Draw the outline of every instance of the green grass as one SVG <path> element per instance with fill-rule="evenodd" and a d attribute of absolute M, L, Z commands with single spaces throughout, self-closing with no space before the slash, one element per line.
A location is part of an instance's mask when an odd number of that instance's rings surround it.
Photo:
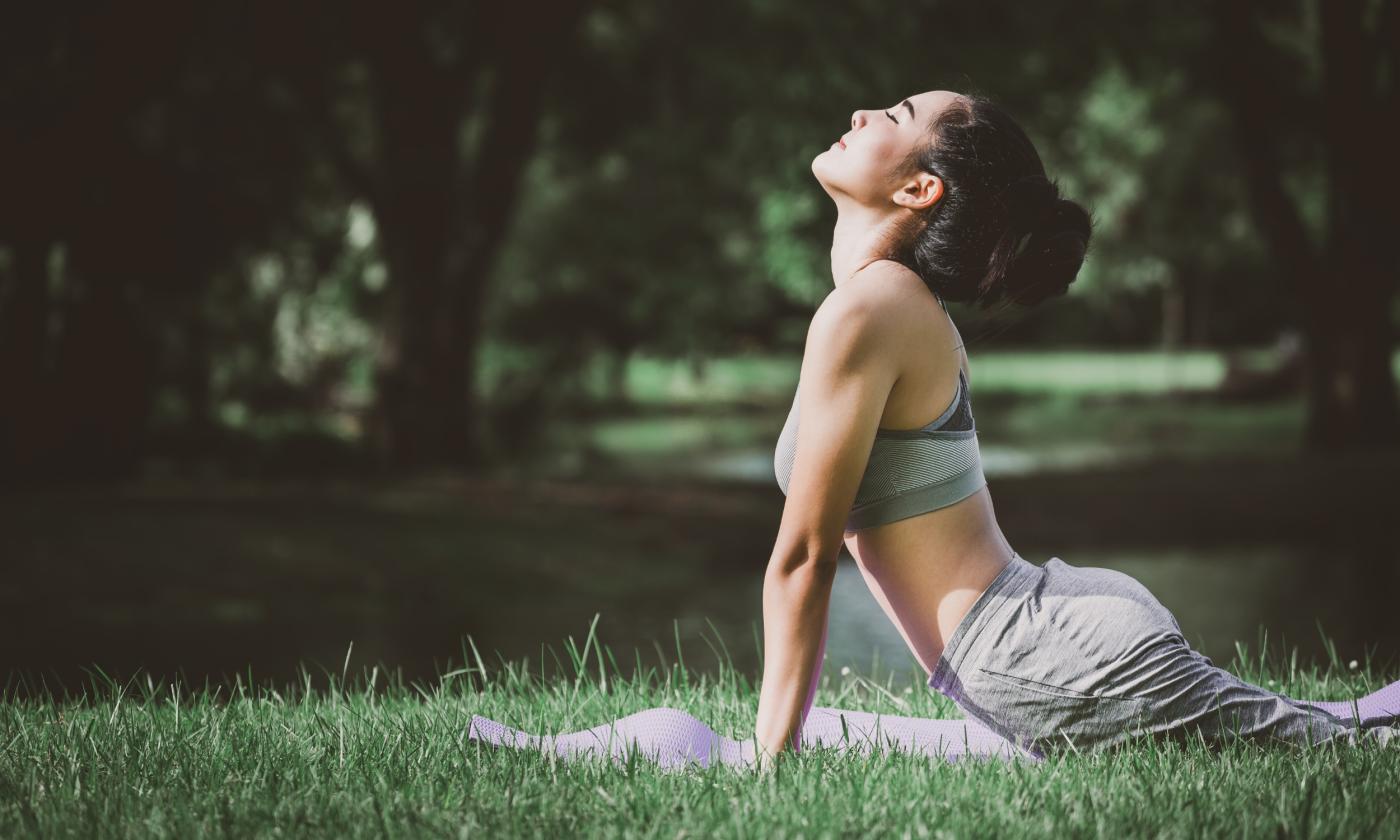
<path fill-rule="evenodd" d="M 1226 369 L 1223 351 L 1197 348 L 1175 350 L 1053 347 L 1028 350 L 979 346 L 975 343 L 969 348 L 973 387 L 979 393 L 1000 392 L 1026 394 L 1160 393 L 1174 388 L 1211 388 L 1219 384 Z M 708 405 L 728 401 L 783 401 L 790 398 L 800 369 L 800 353 L 755 352 L 703 358 L 698 366 L 687 360 L 637 352 L 627 360 L 623 380 L 627 400 L 636 405 Z M 608 396 L 611 360 L 599 355 L 584 364 L 583 388 L 597 398 Z M 493 347 L 483 352 L 481 375 L 486 392 L 492 390 L 489 384 L 505 376 L 507 354 Z M 1261 346 L 1242 350 L 1246 365 L 1268 368 L 1277 363 L 1277 353 L 1273 347 Z M 1392 371 L 1400 379 L 1400 349 L 1392 355 Z"/>
<path fill-rule="evenodd" d="M 1301 394 L 1262 402 L 1221 401 L 1208 396 L 1222 382 L 1226 369 L 1224 356 L 1217 351 L 1195 350 L 1174 353 L 1061 349 L 1031 352 L 1000 350 L 972 354 L 972 399 L 983 445 L 993 471 L 1056 470 L 1160 457 L 1213 459 L 1223 454 L 1276 457 L 1294 454 L 1300 446 L 1306 412 Z M 754 355 L 707 360 L 700 375 L 686 362 L 640 357 L 627 365 L 627 405 L 600 416 L 551 424 L 552 446 L 540 449 L 536 471 L 597 475 L 605 471 L 682 476 L 768 472 L 753 463 L 769 456 L 792 403 L 800 360 L 792 357 Z M 1249 364 L 1267 366 L 1268 350 L 1257 350 Z M 595 458 L 560 458 L 558 453 L 588 451 Z"/>
<path fill-rule="evenodd" d="M 731 667 L 697 677 L 679 661 L 625 675 L 609 647 L 595 644 L 591 630 L 581 650 L 571 637 L 552 674 L 521 660 L 487 668 L 472 646 L 469 667 L 450 669 L 427 684 L 385 678 L 377 666 L 348 681 L 349 664 L 317 686 L 308 672 L 300 684 L 189 688 L 137 679 L 120 686 L 96 675 L 84 699 L 6 696 L 0 702 L 0 836 L 455 836 L 815 837 L 865 835 L 924 837 L 1043 836 L 1396 836 L 1399 832 L 1400 749 L 1344 746 L 1293 749 L 1238 742 L 1219 749 L 1147 743 L 1112 752 L 1054 756 L 1041 766 L 971 761 L 955 763 L 893 751 L 864 756 L 814 748 L 785 760 L 775 775 L 764 777 L 720 765 L 669 773 L 642 759 L 619 766 L 597 760 L 567 762 L 526 751 L 490 749 L 465 738 L 472 713 L 538 733 L 578 730 L 657 705 L 683 708 L 731 737 L 751 736 L 758 701 L 754 681 Z M 1364 665 L 1308 669 L 1240 647 L 1230 670 L 1255 683 L 1273 679 L 1283 693 L 1315 699 L 1343 698 L 1379 688 L 1387 679 Z M 873 675 L 826 673 L 816 704 L 925 717 L 960 717 L 950 701 L 929 690 L 895 695 Z"/>
<path fill-rule="evenodd" d="M 1157 350 L 1041 349 L 1030 351 L 974 348 L 970 355 L 971 382 L 975 393 L 1042 394 L 1079 396 L 1105 394 L 1159 394 L 1178 388 L 1204 389 L 1218 386 L 1226 371 L 1224 354 L 1215 350 L 1182 350 L 1170 353 Z M 710 404 L 724 401 L 789 400 L 795 387 L 801 360 L 793 355 L 754 354 L 706 359 L 698 370 L 687 361 L 639 355 L 628 361 L 624 382 L 629 400 L 638 405 Z M 1268 347 L 1245 352 L 1247 363 L 1267 367 L 1273 362 Z M 1395 368 L 1400 376 L 1400 351 L 1395 355 Z"/>

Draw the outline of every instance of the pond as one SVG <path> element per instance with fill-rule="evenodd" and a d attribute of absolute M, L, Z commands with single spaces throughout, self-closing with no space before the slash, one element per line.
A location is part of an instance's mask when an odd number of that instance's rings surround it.
<path fill-rule="evenodd" d="M 115 678 L 183 675 L 186 680 L 295 681 L 304 665 L 318 685 L 342 670 L 350 646 L 350 675 L 375 665 L 406 680 L 428 680 L 467 661 L 467 635 L 492 670 L 528 661 L 532 674 L 573 674 L 563 642 L 571 636 L 580 647 L 596 614 L 598 636 L 623 672 L 675 662 L 678 648 L 688 668 L 712 674 L 722 657 L 757 678 L 762 574 L 782 504 L 775 488 L 736 484 L 699 487 L 552 484 L 464 483 L 432 486 L 322 487 L 258 486 L 71 491 L 8 500 L 0 519 L 0 550 L 9 562 L 8 585 L 0 589 L 0 660 L 10 685 L 82 685 L 95 665 Z M 1328 661 L 1319 627 L 1335 642 L 1338 659 L 1395 665 L 1400 636 L 1395 600 L 1400 588 L 1400 564 L 1381 530 L 1345 529 L 1324 509 L 1311 524 L 1282 502 L 1298 495 L 1266 472 L 1257 479 L 1260 506 L 1280 516 L 1239 529 L 1250 542 L 1222 540 L 1199 513 L 1193 530 L 1170 525 L 1176 514 L 1133 522 L 1112 509 L 1102 510 L 1089 544 L 1068 539 L 1089 532 L 1062 523 L 1084 513 L 1082 500 L 1102 491 L 1102 478 L 1056 479 L 1057 494 L 1027 479 L 998 478 L 994 495 L 1012 543 L 1032 563 L 1058 556 L 1070 563 L 1119 569 L 1139 579 L 1178 617 L 1189 642 L 1222 665 L 1232 661 L 1237 640 L 1257 655 L 1261 626 L 1275 657 L 1295 645 L 1302 664 Z M 827 667 L 852 669 L 898 686 L 922 683 L 923 676 L 847 556 L 840 564 L 832 596 Z M 1156 470 L 1145 491 L 1176 480 Z M 1306 537 L 1337 530 L 1330 544 Z M 1128 498 L 1129 510 L 1151 507 Z M 1363 471 L 1357 487 L 1373 484 Z"/>

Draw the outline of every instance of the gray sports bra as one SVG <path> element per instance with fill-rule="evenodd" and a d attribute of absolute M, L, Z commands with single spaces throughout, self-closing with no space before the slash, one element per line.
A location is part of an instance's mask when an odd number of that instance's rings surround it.
<path fill-rule="evenodd" d="M 960 366 L 957 394 L 938 418 L 921 428 L 908 430 L 877 429 L 868 462 L 844 530 L 850 532 L 922 514 L 966 498 L 986 484 L 966 378 Z M 787 494 L 795 457 L 799 419 L 799 408 L 796 395 L 775 449 L 775 474 L 782 493 Z"/>

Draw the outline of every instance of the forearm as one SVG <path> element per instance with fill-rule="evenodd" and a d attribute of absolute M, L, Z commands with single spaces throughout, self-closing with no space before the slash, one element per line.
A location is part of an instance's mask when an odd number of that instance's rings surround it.
<path fill-rule="evenodd" d="M 825 658 L 825 650 L 829 620 L 829 614 L 823 618 L 821 625 L 821 637 L 815 658 L 815 664 L 811 671 L 811 676 L 799 719 L 798 735 L 800 735 L 801 724 L 806 721 L 814 702 L 815 693 L 819 684 Z M 799 737 L 794 739 L 794 747 L 800 751 L 802 744 Z"/>
<path fill-rule="evenodd" d="M 775 564 L 771 565 L 765 577 L 763 596 L 764 635 L 764 663 L 756 730 L 758 749 L 775 756 L 786 745 L 794 742 L 812 702 L 821 668 L 821 657 L 824 652 L 830 592 L 836 564 L 808 562 L 786 570 Z"/>

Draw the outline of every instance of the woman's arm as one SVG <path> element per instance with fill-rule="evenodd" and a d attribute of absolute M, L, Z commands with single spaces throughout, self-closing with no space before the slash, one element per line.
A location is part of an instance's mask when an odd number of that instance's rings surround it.
<path fill-rule="evenodd" d="M 834 558 L 830 564 L 805 563 L 793 569 L 784 569 L 781 564 L 770 564 L 765 580 L 763 594 L 763 611 L 765 656 L 756 732 L 761 765 L 790 744 L 795 752 L 800 750 L 800 731 L 810 710 L 821 672 L 821 662 L 825 646 L 829 599 L 835 568 Z"/>
<path fill-rule="evenodd" d="M 824 664 L 829 616 L 825 616 L 821 623 L 821 638 L 817 650 L 815 661 L 799 721 L 798 737 L 793 739 L 794 750 L 799 752 L 801 747 L 800 732 L 801 726 L 805 724 L 814 702 L 815 693 L 820 682 Z M 829 590 L 826 600 L 829 607 Z"/>
<path fill-rule="evenodd" d="M 882 285 L 874 274 L 863 287 L 840 287 L 829 294 L 811 321 L 800 375 L 798 399 L 802 408 L 788 490 L 775 548 L 766 570 L 763 593 L 764 664 L 756 731 L 759 764 L 766 767 L 788 743 L 796 746 L 820 674 L 831 588 L 848 517 L 866 467 L 884 407 L 897 376 L 896 320 L 907 303 L 899 298 L 897 285 Z"/>

